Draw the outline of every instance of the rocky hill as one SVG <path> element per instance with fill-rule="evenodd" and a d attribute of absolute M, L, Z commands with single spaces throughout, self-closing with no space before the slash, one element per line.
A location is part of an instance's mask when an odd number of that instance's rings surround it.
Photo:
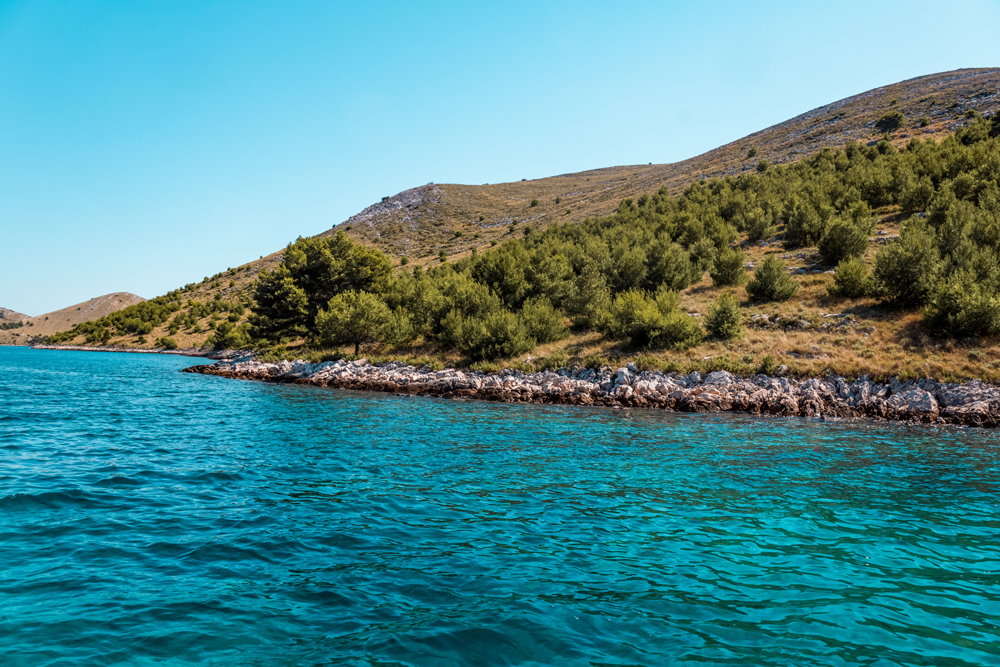
<path fill-rule="evenodd" d="M 20 322 L 29 318 L 27 315 L 5 308 L 0 308 L 0 324 Z"/>
<path fill-rule="evenodd" d="M 887 112 L 899 111 L 907 118 L 907 125 L 893 135 L 894 142 L 903 144 L 912 136 L 946 136 L 966 122 L 969 111 L 984 114 L 1000 108 L 1000 68 L 962 70 L 925 76 L 882 87 L 826 105 L 698 156 L 676 163 L 611 167 L 541 179 L 486 185 L 430 184 L 387 197 L 325 233 L 343 229 L 353 237 L 397 257 L 405 255 L 418 262 L 436 257 L 441 250 L 455 257 L 476 247 L 481 250 L 510 233 L 509 226 L 515 223 L 541 229 L 554 224 L 579 222 L 588 217 L 611 214 L 622 199 L 656 191 L 663 187 L 675 195 L 696 180 L 736 176 L 754 170 L 762 159 L 771 165 L 786 164 L 814 154 L 827 147 L 840 148 L 850 140 L 866 143 L 882 136 L 875 123 Z"/>
<path fill-rule="evenodd" d="M 11 313 L 15 316 L 19 316 L 23 326 L 15 329 L 0 330 L 0 345 L 11 345 L 26 344 L 35 339 L 69 329 L 76 324 L 97 319 L 131 305 L 143 302 L 144 298 L 125 292 L 118 292 L 99 297 L 55 311 L 34 317 L 23 315 L 4 309 L 4 314 Z"/>

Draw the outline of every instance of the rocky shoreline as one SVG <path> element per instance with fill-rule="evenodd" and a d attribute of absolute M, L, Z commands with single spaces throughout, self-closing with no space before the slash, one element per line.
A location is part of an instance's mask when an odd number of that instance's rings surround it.
<path fill-rule="evenodd" d="M 725 371 L 687 374 L 641 371 L 631 365 L 615 369 L 605 367 L 599 370 L 575 368 L 527 373 L 508 369 L 495 374 L 448 369 L 436 371 L 427 367 L 417 368 L 398 361 L 374 365 L 366 360 L 311 363 L 303 361 L 259 362 L 249 356 L 183 369 L 187 372 L 234 378 L 421 396 L 470 399 L 512 403 L 530 403 L 663 409 L 687 412 L 741 412 L 753 414 L 910 422 L 985 427 L 1000 427 L 1000 387 L 976 380 L 960 384 L 939 382 L 929 379 L 876 383 L 866 376 L 851 382 L 837 375 L 802 380 L 762 375 L 739 377 Z"/>
<path fill-rule="evenodd" d="M 32 345 L 31 349 L 53 350 L 113 352 L 124 353 L 159 354 L 165 354 L 195 357 L 220 358 L 228 358 L 224 355 L 217 355 L 206 348 L 191 348 L 171 350 L 163 348 L 130 348 L 111 346 L 90 346 L 68 345 Z"/>

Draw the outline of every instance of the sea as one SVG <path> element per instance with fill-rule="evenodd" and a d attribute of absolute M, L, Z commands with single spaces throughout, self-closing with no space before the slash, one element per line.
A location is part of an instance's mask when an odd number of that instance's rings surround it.
<path fill-rule="evenodd" d="M 247 665 L 468 666 L 851 665 L 1000 665 L 1000 435 L 987 430 L 638 410 L 465 402 L 233 380 L 179 372 L 206 360 L 169 355 L 52 351 L 0 346 L 0 663 L 3 667 Z"/>

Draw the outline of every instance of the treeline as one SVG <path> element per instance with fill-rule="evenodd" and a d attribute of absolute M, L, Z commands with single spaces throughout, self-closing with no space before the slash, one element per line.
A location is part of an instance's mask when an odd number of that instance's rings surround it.
<path fill-rule="evenodd" d="M 646 348 L 683 348 L 697 343 L 704 335 L 739 336 L 739 308 L 732 296 L 719 299 L 703 326 L 682 311 L 677 294 L 708 272 L 718 286 L 745 285 L 751 302 L 789 299 L 798 287 L 778 260 L 771 256 L 749 279 L 744 270 L 744 257 L 735 240 L 780 240 L 786 249 L 815 245 L 825 260 L 837 269 L 833 293 L 844 296 L 872 295 L 888 303 L 926 307 L 927 324 L 936 332 L 958 336 L 995 333 L 1000 327 L 1000 155 L 999 124 L 982 119 L 940 143 L 912 139 L 901 152 L 885 139 L 870 147 L 852 143 L 839 151 L 828 150 L 792 166 L 765 169 L 760 173 L 693 184 L 678 198 L 665 191 L 622 201 L 615 214 L 536 233 L 529 228 L 494 250 L 423 270 L 419 266 L 395 275 L 387 258 L 344 237 L 300 239 L 287 248 L 280 268 L 262 273 L 253 290 L 254 305 L 249 324 L 229 332 L 226 345 L 263 347 L 302 337 L 313 346 L 382 342 L 402 348 L 420 337 L 477 360 L 516 356 L 565 335 L 567 322 Z M 872 271 L 861 261 L 876 223 L 875 210 L 894 205 L 913 216 L 903 224 L 900 241 L 886 245 L 877 255 Z"/>
<path fill-rule="evenodd" d="M 169 321 L 169 335 L 173 336 L 183 329 L 196 333 L 202 332 L 198 320 L 209 317 L 208 328 L 221 327 L 224 321 L 231 329 L 233 322 L 238 322 L 247 308 L 242 302 L 225 300 L 218 292 L 214 299 L 206 302 L 182 301 L 182 290 L 174 290 L 165 295 L 120 310 L 96 320 L 85 322 L 48 337 L 45 342 L 52 344 L 66 343 L 82 335 L 86 336 L 86 343 L 106 343 L 113 338 L 128 335 L 144 336 Z M 228 318 L 220 320 L 218 313 L 229 313 Z"/>
<path fill-rule="evenodd" d="M 694 183 L 676 198 L 665 191 L 622 201 L 614 214 L 537 232 L 525 225 L 497 248 L 449 263 L 394 272 L 387 256 L 338 236 L 297 240 L 287 248 L 278 269 L 262 272 L 252 288 L 252 303 L 215 301 L 183 304 L 179 290 L 49 338 L 60 343 L 85 333 L 92 343 L 127 333 L 143 333 L 170 321 L 170 336 L 182 329 L 193 331 L 207 315 L 215 348 L 267 348 L 300 339 L 315 347 L 379 343 L 404 348 L 421 339 L 478 360 L 517 356 L 567 334 L 567 326 L 590 329 L 641 348 L 687 348 L 707 336 L 730 338 L 741 334 L 740 308 L 730 289 L 743 284 L 752 303 L 790 299 L 799 287 L 773 254 L 748 276 L 738 240 L 779 242 L 787 249 L 815 246 L 836 273 L 830 293 L 838 297 L 874 296 L 888 307 L 923 308 L 926 325 L 934 333 L 959 337 L 998 333 L 1000 323 L 1000 118 L 980 119 L 940 143 L 913 139 L 900 151 L 886 139 L 869 146 L 850 143 L 841 151 L 826 150 L 794 165 L 759 169 L 754 174 Z M 677 294 L 707 273 L 722 292 L 702 322 L 685 313 Z M 871 265 L 863 261 L 879 212 L 897 208 L 909 217 L 902 225 L 899 240 L 882 246 Z M 240 324 L 244 306 L 252 307 L 248 321 Z"/>
<path fill-rule="evenodd" d="M 11 330 L 21 328 L 25 326 L 25 321 L 17 321 L 15 322 L 10 322 L 0 323 L 0 330 Z"/>

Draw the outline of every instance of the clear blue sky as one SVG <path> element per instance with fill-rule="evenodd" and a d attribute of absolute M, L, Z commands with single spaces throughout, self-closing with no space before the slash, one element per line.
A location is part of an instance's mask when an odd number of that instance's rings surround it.
<path fill-rule="evenodd" d="M 1000 65 L 1000 2 L 992 1 L 820 2 L 266 2 L 240 1 L 46 2 L 0 0 L 0 306 L 36 315 L 109 292 L 126 290 L 148 298 L 278 249 L 298 236 L 319 233 L 385 196 L 428 182 L 494 183 L 609 166 L 682 160 L 839 98 L 912 77 L 951 69 Z"/>

